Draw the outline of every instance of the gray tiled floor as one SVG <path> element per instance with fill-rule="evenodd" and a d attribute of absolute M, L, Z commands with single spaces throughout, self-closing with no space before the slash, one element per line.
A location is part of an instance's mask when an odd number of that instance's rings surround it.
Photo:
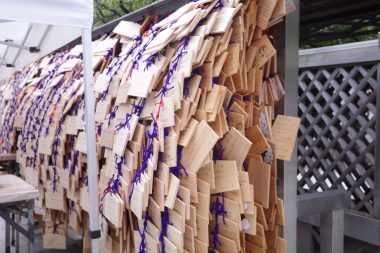
<path fill-rule="evenodd" d="M 50 253 L 59 252 L 63 253 L 65 252 L 76 253 L 80 253 L 82 252 L 80 244 L 72 239 L 68 239 L 67 242 L 67 250 L 44 250 L 42 247 L 42 230 L 40 229 L 35 231 L 35 236 L 34 251 L 40 253 Z M 0 217 L 0 253 L 5 253 L 5 222 Z M 28 252 L 28 240 L 24 236 L 20 234 L 20 253 Z M 69 231 L 69 237 L 79 239 L 80 237 L 72 232 L 73 231 Z M 26 223 L 26 219 L 23 219 L 21 223 L 23 225 L 27 224 Z M 16 252 L 14 247 L 11 247 L 11 251 L 12 253 Z"/>

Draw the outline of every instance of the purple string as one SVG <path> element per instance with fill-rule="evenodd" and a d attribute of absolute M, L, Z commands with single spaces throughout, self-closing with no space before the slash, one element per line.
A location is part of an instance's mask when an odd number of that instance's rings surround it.
<path fill-rule="evenodd" d="M 32 132 L 30 129 L 32 124 L 32 119 L 33 121 L 35 110 L 40 107 L 39 106 L 42 100 L 42 95 L 35 100 L 34 99 L 32 104 L 28 109 L 26 115 L 26 119 L 24 125 L 26 126 L 22 131 L 21 133 L 22 137 L 21 145 L 21 149 L 25 154 L 26 152 L 26 143 L 27 143 Z M 41 110 L 39 110 L 39 115 L 41 112 Z"/>
<path fill-rule="evenodd" d="M 139 66 L 139 62 L 150 43 L 151 43 L 158 34 L 158 28 L 154 29 L 150 28 L 150 34 L 147 36 L 149 36 L 146 42 L 139 51 L 135 57 L 132 64 L 131 73 L 132 75 L 132 71 L 136 68 L 137 70 Z"/>
<path fill-rule="evenodd" d="M 157 52 L 151 55 L 145 60 L 143 61 L 146 62 L 146 67 L 145 65 L 144 71 L 148 70 L 156 61 L 156 60 L 160 60 L 160 54 L 161 53 Z"/>
<path fill-rule="evenodd" d="M 126 113 L 125 117 L 125 121 L 115 126 L 116 129 L 119 130 L 123 128 L 128 127 L 128 129 L 130 129 L 130 125 L 129 122 L 131 119 L 133 115 L 140 116 L 144 105 L 145 103 L 145 99 L 143 98 L 139 100 L 138 104 L 133 103 L 132 106 L 133 108 L 132 113 Z"/>
<path fill-rule="evenodd" d="M 63 96 L 61 95 L 63 94 L 74 84 L 77 79 L 77 78 L 73 79 L 72 79 L 68 86 L 64 88 L 62 92 L 59 92 L 57 102 L 56 100 L 55 105 L 59 104 Z M 55 108 L 54 107 L 52 114 L 53 115 L 50 115 L 48 127 L 47 125 L 45 132 L 45 137 L 48 136 L 50 127 L 53 122 L 53 116 L 55 112 Z M 71 76 L 73 77 L 79 72 L 79 68 L 77 66 L 72 73 Z M 60 131 L 62 131 L 62 123 L 58 126 L 61 127 Z M 56 88 L 59 89 L 59 88 L 60 87 Z"/>
<path fill-rule="evenodd" d="M 115 62 L 113 62 L 112 66 L 108 66 L 107 69 L 106 74 L 109 75 L 112 71 L 114 67 L 119 65 L 119 60 L 120 62 L 121 58 L 117 57 L 113 59 L 116 59 Z"/>
<path fill-rule="evenodd" d="M 209 252 L 215 253 L 216 251 L 217 245 L 222 246 L 222 244 L 218 238 L 219 232 L 219 216 L 222 216 L 223 222 L 225 225 L 225 217 L 227 214 L 227 213 L 224 208 L 224 193 L 218 193 L 216 196 L 216 201 L 213 206 L 212 209 L 213 213 L 214 211 L 215 222 L 214 229 L 212 233 L 213 235 L 213 249 Z M 222 197 L 222 202 L 220 202 L 219 197 Z"/>
<path fill-rule="evenodd" d="M 102 126 L 100 123 L 97 127 L 97 132 L 98 136 L 101 136 L 102 130 Z"/>
<path fill-rule="evenodd" d="M 186 50 L 189 42 L 189 37 L 187 36 L 182 39 L 180 45 L 176 48 L 177 55 L 173 61 L 171 63 L 171 67 L 170 67 L 166 76 L 164 85 L 161 88 L 157 94 L 154 98 L 160 98 L 159 107 L 156 117 L 156 120 L 160 119 L 159 118 L 161 108 L 163 104 L 163 99 L 166 95 L 168 91 L 174 88 L 174 86 L 170 86 L 171 78 L 176 70 L 177 70 L 179 63 L 181 59 L 187 52 Z"/>
<path fill-rule="evenodd" d="M 115 177 L 114 173 L 109 181 L 107 186 L 103 193 L 101 200 L 102 202 L 108 193 L 112 194 L 116 194 L 119 192 L 119 188 L 120 178 L 122 175 L 122 165 L 125 164 L 125 158 L 123 157 L 121 157 L 115 154 L 114 158 L 115 162 L 115 167 L 117 170 L 117 174 Z M 99 207 L 99 211 L 104 218 L 103 209 L 103 203 L 101 203 Z"/>
<path fill-rule="evenodd" d="M 185 168 L 181 163 L 182 153 L 183 148 L 182 146 L 178 146 L 177 149 L 177 163 L 175 167 L 171 167 L 170 170 L 170 172 L 178 178 L 181 178 L 183 174 L 182 175 L 181 169 L 184 172 L 186 177 L 188 177 L 188 174 Z"/>
<path fill-rule="evenodd" d="M 142 153 L 142 163 L 141 168 L 137 170 L 132 179 L 132 187 L 131 192 L 129 196 L 129 202 L 130 204 L 131 200 L 134 190 L 134 187 L 135 183 L 140 182 L 141 178 L 141 175 L 145 173 L 147 169 L 148 165 L 148 162 L 153 153 L 153 149 L 154 139 L 158 137 L 158 126 L 152 114 L 153 121 L 152 122 L 152 128 L 153 128 L 151 133 L 147 132 L 147 143 L 146 147 L 143 143 L 142 148 L 143 152 Z"/>
<path fill-rule="evenodd" d="M 189 98 L 190 97 L 189 82 L 190 79 L 186 79 L 184 82 L 184 96 L 185 98 Z"/>
<path fill-rule="evenodd" d="M 10 109 L 7 113 L 5 118 L 9 119 L 5 122 L 0 130 L 0 138 L 3 142 L 3 151 L 8 152 L 9 152 L 10 148 L 10 139 L 9 135 L 13 130 L 17 108 L 17 98 L 23 89 L 19 88 L 19 84 L 27 77 L 30 72 L 31 68 L 30 67 L 23 71 L 18 71 L 14 78 L 12 80 L 9 85 L 12 89 L 12 99 L 10 103 Z M 22 110 L 21 108 L 20 113 L 20 115 Z M 31 97 L 29 95 L 28 99 Z"/>
<path fill-rule="evenodd" d="M 135 42 L 134 44 L 127 54 L 122 58 L 116 58 L 116 62 L 107 68 L 106 74 L 111 76 L 110 77 L 106 90 L 103 92 L 99 99 L 100 100 L 104 101 L 109 93 L 112 82 L 114 77 L 118 72 L 125 61 L 132 55 L 133 55 L 137 47 L 141 44 L 142 40 L 140 36 L 135 36 L 135 37 L 131 39 Z M 111 52 L 112 55 L 112 47 L 109 53 Z M 106 55 L 106 59 L 108 59 L 107 57 Z"/>
<path fill-rule="evenodd" d="M 132 70 L 139 67 L 139 62 L 143 55 L 149 45 L 156 37 L 158 33 L 158 28 L 155 29 L 149 28 L 150 32 L 149 36 L 147 40 L 144 45 L 143 45 L 141 49 L 137 54 L 134 60 L 133 61 L 132 66 Z"/>
<path fill-rule="evenodd" d="M 52 183 L 53 187 L 53 191 L 54 193 L 56 189 L 57 179 L 57 174 L 56 170 L 57 164 L 58 149 L 60 141 L 58 136 L 62 133 L 63 129 L 63 125 L 65 121 L 67 114 L 65 114 L 60 120 L 58 124 L 58 128 L 53 142 L 53 148 L 52 146 L 53 154 L 52 160 L 53 162 L 53 179 Z M 78 162 L 79 151 L 75 151 L 74 154 L 74 162 L 72 166 L 71 167 L 70 172 L 73 176 L 75 173 L 75 168 Z M 80 86 L 75 89 L 70 96 L 71 97 L 75 95 L 80 90 Z M 60 92 L 60 95 L 65 92 L 68 88 L 67 86 L 61 94 Z M 77 110 L 74 109 L 76 114 L 79 111 L 76 109 Z M 74 82 L 74 79 L 70 84 L 71 86 Z M 67 167 L 67 163 L 64 167 L 65 168 Z M 77 108 L 78 106 L 78 101 L 76 106 Z M 58 87 L 57 91 L 60 88 Z M 70 158 L 71 160 L 71 156 L 70 154 Z"/>
<path fill-rule="evenodd" d="M 74 151 L 73 162 L 70 168 L 70 172 L 73 176 L 75 173 L 75 169 L 78 163 L 79 159 L 79 151 Z M 71 155 L 70 156 L 71 158 Z"/>
<path fill-rule="evenodd" d="M 113 48 L 111 48 L 107 50 L 107 54 L 105 55 L 105 59 L 106 61 L 112 56 L 113 52 Z"/>
<path fill-rule="evenodd" d="M 201 67 L 203 66 L 199 67 L 195 69 L 193 69 L 192 74 L 197 75 L 198 75 L 202 76 L 204 73 L 205 72 L 203 67 Z"/>
<path fill-rule="evenodd" d="M 69 209 L 70 213 L 75 210 L 75 202 L 71 200 L 70 199 L 70 204 Z"/>
<path fill-rule="evenodd" d="M 43 95 L 42 95 L 33 101 L 32 107 L 31 105 L 27 111 L 25 124 L 27 127 L 22 132 L 22 137 L 21 150 L 26 154 L 26 144 L 30 139 L 33 132 L 37 130 L 37 125 L 40 124 L 40 119 L 37 117 L 42 114 L 42 111 L 45 106 L 46 102 Z M 50 64 L 56 64 L 53 70 L 48 72 L 47 77 L 40 81 L 36 89 L 40 89 L 43 91 L 40 93 L 44 94 L 45 89 L 55 75 L 62 62 L 65 53 L 60 54 L 58 53 L 51 60 Z M 47 99 L 49 99 L 53 92 L 53 89 L 51 89 L 48 95 Z M 35 111 L 38 108 L 38 116 L 34 117 Z M 43 100 L 44 102 L 41 107 L 40 104 Z M 31 126 L 33 126 L 33 131 L 31 131 Z"/>
<path fill-rule="evenodd" d="M 87 186 L 88 186 L 88 176 L 83 176 L 79 178 L 79 181 L 82 182 Z"/>
<path fill-rule="evenodd" d="M 225 0 L 218 0 L 217 4 L 213 7 L 212 11 L 215 11 L 219 9 L 220 10 L 224 7 L 224 3 L 222 2 Z"/>
<path fill-rule="evenodd" d="M 57 92 L 59 88 L 63 83 L 64 82 L 60 82 L 57 89 L 54 89 L 54 91 L 50 93 L 47 100 L 45 100 L 42 107 L 44 112 L 43 112 L 41 120 L 41 122 L 39 122 L 39 127 L 37 137 L 35 140 L 35 146 L 33 150 L 33 158 L 31 159 L 32 165 L 32 167 L 35 167 L 36 162 L 38 154 L 39 141 L 41 136 L 41 135 L 45 120 L 46 120 L 46 115 L 51 104 L 53 100 L 55 95 Z"/>
<path fill-rule="evenodd" d="M 109 118 L 108 119 L 108 127 L 110 127 L 111 123 L 112 120 L 116 117 L 116 113 L 118 110 L 119 106 L 117 105 L 116 105 L 113 110 L 110 114 Z"/>
<path fill-rule="evenodd" d="M 165 244 L 164 237 L 165 237 L 167 233 L 167 229 L 168 225 L 172 225 L 171 224 L 169 221 L 169 211 L 168 207 L 165 207 L 163 212 L 161 214 L 162 228 L 160 234 L 159 239 L 161 246 L 161 253 L 165 253 Z"/>
<path fill-rule="evenodd" d="M 178 54 L 177 55 L 174 59 L 171 64 L 171 67 L 168 72 L 165 79 L 165 84 L 162 88 L 162 90 L 165 89 L 164 87 L 166 86 L 166 91 L 170 89 L 170 88 L 167 87 L 170 84 L 172 76 L 177 69 L 180 61 L 181 59 L 187 52 L 186 50 L 188 46 L 190 37 L 188 36 L 187 36 L 182 39 L 180 44 L 176 50 Z M 163 90 L 162 92 L 162 96 L 165 96 L 165 92 Z"/>
<path fill-rule="evenodd" d="M 233 103 L 235 99 L 235 98 L 236 97 L 232 96 L 229 102 L 229 103 L 225 109 L 227 123 L 229 124 L 230 120 L 229 117 L 231 112 L 233 112 L 232 108 L 231 108 Z"/>
<path fill-rule="evenodd" d="M 53 143 L 53 175 L 53 179 L 51 184 L 53 185 L 53 192 L 57 191 L 56 190 L 57 176 L 56 167 L 58 152 L 58 148 L 60 141 L 58 138 L 56 138 Z"/>
<path fill-rule="evenodd" d="M 71 152 L 68 152 L 66 155 L 66 159 L 64 161 L 64 169 L 68 169 L 69 160 L 70 162 L 72 158 L 71 157 Z"/>
<path fill-rule="evenodd" d="M 146 229 L 147 231 L 148 220 L 151 221 L 152 221 L 152 219 L 149 213 L 149 206 L 148 208 L 145 215 L 144 220 L 143 227 L 142 231 L 138 230 L 141 238 L 141 242 L 140 244 L 138 253 L 145 253 L 146 244 L 145 237 Z"/>
<path fill-rule="evenodd" d="M 135 36 L 130 40 L 133 40 L 135 43 L 126 55 L 127 55 L 127 58 L 133 55 L 134 54 L 136 49 L 140 46 L 142 42 L 142 38 L 139 36 Z"/>
<path fill-rule="evenodd" d="M 214 155 L 214 160 L 222 160 L 224 159 L 223 155 L 224 149 L 221 145 L 216 151 Z"/>

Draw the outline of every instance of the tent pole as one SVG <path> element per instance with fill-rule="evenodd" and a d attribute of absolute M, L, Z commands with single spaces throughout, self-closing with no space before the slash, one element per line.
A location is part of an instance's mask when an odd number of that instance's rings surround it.
<path fill-rule="evenodd" d="M 95 253 L 99 253 L 99 242 L 98 238 L 100 238 L 99 220 L 98 197 L 98 164 L 96 154 L 96 144 L 94 110 L 94 94 L 92 84 L 93 73 L 92 64 L 92 40 L 91 29 L 85 27 L 82 31 L 83 57 L 84 63 L 84 74 L 85 96 L 85 126 L 87 138 L 87 166 L 88 180 L 89 202 L 89 215 L 90 219 L 89 226 L 89 232 L 91 240 L 91 252 Z"/>

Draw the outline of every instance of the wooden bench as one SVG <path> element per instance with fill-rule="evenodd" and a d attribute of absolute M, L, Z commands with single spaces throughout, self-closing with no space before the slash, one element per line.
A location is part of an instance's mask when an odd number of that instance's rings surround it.
<path fill-rule="evenodd" d="M 15 161 L 16 159 L 16 154 L 14 153 L 11 153 L 7 154 L 0 154 L 0 162 L 9 161 Z"/>
<path fill-rule="evenodd" d="M 29 252 L 32 252 L 34 240 L 34 201 L 39 195 L 38 190 L 34 187 L 20 178 L 14 175 L 0 175 L 0 217 L 6 221 L 6 244 L 5 242 L 6 252 L 10 252 L 10 228 L 16 231 L 16 252 L 19 252 L 19 233 L 25 235 L 29 241 Z M 22 227 L 19 223 L 21 220 L 21 216 L 27 217 L 28 221 L 28 225 L 26 229 Z M 17 216 L 16 221 L 15 216 Z"/>
<path fill-rule="evenodd" d="M 327 253 L 344 253 L 344 210 L 350 207 L 350 192 L 342 190 L 333 190 L 329 191 L 305 194 L 297 196 L 297 214 L 298 218 L 297 229 L 297 248 L 298 246 L 297 252 L 302 253 L 314 253 L 314 247 L 312 231 L 312 225 L 314 220 L 318 220 L 318 224 L 320 228 L 320 252 Z"/>

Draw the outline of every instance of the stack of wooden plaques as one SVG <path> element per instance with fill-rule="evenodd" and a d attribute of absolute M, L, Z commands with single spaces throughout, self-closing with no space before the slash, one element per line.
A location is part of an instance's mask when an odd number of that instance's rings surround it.
<path fill-rule="evenodd" d="M 100 252 L 286 252 L 286 242 L 280 235 L 284 224 L 284 202 L 276 195 L 277 158 L 289 159 L 296 136 L 299 119 L 280 115 L 275 122 L 275 106 L 284 96 L 284 88 L 277 73 L 275 39 L 269 35 L 271 27 L 281 21 L 289 10 L 285 0 L 199 0 L 192 1 L 165 17 L 149 17 L 141 24 L 121 21 L 110 35 L 105 35 L 93 43 L 94 90 L 96 95 L 95 118 L 97 129 L 96 144 L 99 168 L 86 168 L 87 147 L 84 118 L 82 46 L 78 45 L 66 51 L 52 54 L 14 73 L 0 89 L 1 121 L 0 145 L 3 152 L 16 152 L 21 174 L 30 183 L 38 188 L 40 193 L 35 210 L 42 218 L 44 226 L 43 242 L 46 248 L 65 248 L 68 227 L 84 235 L 84 252 L 89 252 L 87 169 L 98 169 L 99 181 L 99 206 L 102 232 Z"/>

